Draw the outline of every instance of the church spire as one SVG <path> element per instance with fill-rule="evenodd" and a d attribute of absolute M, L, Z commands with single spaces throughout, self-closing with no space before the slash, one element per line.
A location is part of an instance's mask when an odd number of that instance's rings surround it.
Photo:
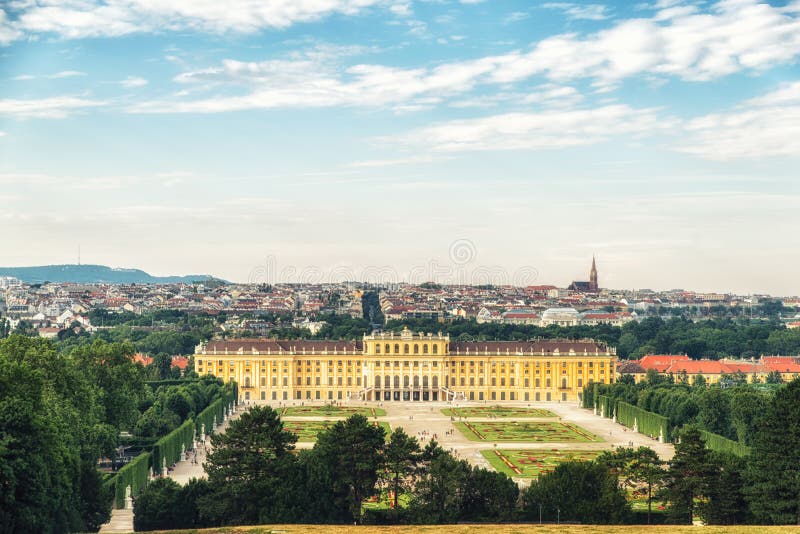
<path fill-rule="evenodd" d="M 593 254 L 592 267 L 591 265 L 589 284 L 589 291 L 598 291 L 599 288 L 598 283 L 597 271 L 595 257 Z"/>

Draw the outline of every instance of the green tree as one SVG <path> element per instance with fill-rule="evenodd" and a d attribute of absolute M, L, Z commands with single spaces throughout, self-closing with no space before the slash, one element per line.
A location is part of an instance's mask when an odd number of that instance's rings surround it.
<path fill-rule="evenodd" d="M 744 490 L 746 482 L 744 477 L 746 465 L 745 460 L 734 455 L 714 452 L 711 456 L 712 462 L 716 468 L 716 472 L 709 485 L 708 495 L 709 499 L 704 518 L 707 523 L 725 525 L 742 524 L 748 519 L 748 504 L 745 498 Z"/>
<path fill-rule="evenodd" d="M 295 435 L 285 430 L 276 412 L 268 407 L 254 407 L 232 422 L 225 433 L 212 435 L 213 452 L 209 454 L 205 465 L 209 483 L 213 490 L 210 494 L 200 497 L 201 507 L 205 518 L 215 524 L 247 524 L 283 522 L 287 508 L 285 486 L 292 482 L 296 461 L 292 452 L 296 439 Z"/>
<path fill-rule="evenodd" d="M 612 472 L 616 473 L 623 487 L 629 487 L 634 489 L 642 487 L 646 488 L 648 510 L 647 515 L 647 523 L 651 524 L 652 512 L 652 504 L 656 491 L 662 483 L 666 474 L 663 461 L 659 458 L 657 453 L 648 447 L 641 446 L 637 449 L 627 448 L 619 448 L 613 451 L 606 451 L 599 456 L 597 462 L 608 466 Z"/>
<path fill-rule="evenodd" d="M 389 441 L 385 447 L 384 458 L 389 485 L 394 493 L 393 507 L 398 510 L 399 495 L 407 490 L 410 485 L 410 477 L 416 472 L 418 464 L 421 460 L 420 456 L 421 452 L 418 441 L 406 433 L 401 426 L 392 431 Z"/>
<path fill-rule="evenodd" d="M 800 380 L 795 380 L 778 390 L 763 417 L 753 438 L 750 461 L 746 476 L 748 483 L 746 490 L 752 513 L 758 523 L 785 524 L 800 524 Z"/>
<path fill-rule="evenodd" d="M 183 527 L 179 518 L 179 514 L 184 505 L 180 500 L 181 486 L 171 478 L 160 478 L 150 483 L 135 500 L 134 509 L 134 531 L 169 530 Z"/>
<path fill-rule="evenodd" d="M 505 474 L 477 467 L 472 467 L 468 475 L 460 517 L 460 521 L 484 521 L 497 522 L 508 521 L 514 518 L 519 494 L 519 488 L 515 482 Z"/>
<path fill-rule="evenodd" d="M 470 471 L 470 465 L 465 461 L 460 461 L 439 447 L 432 441 L 422 454 L 426 459 L 426 464 L 419 480 L 417 481 L 409 507 L 411 516 L 415 522 L 427 524 L 436 524 L 455 523 L 461 519 Z"/>
<path fill-rule="evenodd" d="M 355 414 L 343 421 L 339 421 L 325 431 L 321 432 L 313 449 L 312 457 L 317 469 L 315 473 L 321 486 L 325 488 L 334 502 L 348 512 L 348 519 L 357 523 L 361 520 L 362 502 L 375 494 L 379 470 L 383 468 L 383 455 L 385 432 L 381 427 L 370 423 L 363 415 Z"/>
<path fill-rule="evenodd" d="M 593 524 L 613 524 L 624 523 L 631 511 L 624 492 L 619 486 L 617 476 L 611 473 L 607 466 L 596 462 L 567 462 L 558 465 L 553 471 L 542 475 L 527 488 L 523 495 L 523 510 L 530 519 L 538 519 L 540 510 L 544 521 L 576 521 Z"/>
<path fill-rule="evenodd" d="M 706 513 L 706 504 L 709 498 L 710 486 L 715 475 L 715 468 L 711 458 L 711 453 L 706 447 L 699 430 L 693 427 L 688 427 L 679 435 L 679 441 L 675 446 L 675 455 L 671 461 L 667 475 L 664 494 L 670 505 L 669 510 L 669 517 L 675 522 L 681 524 L 691 524 L 695 515 L 704 518 Z"/>

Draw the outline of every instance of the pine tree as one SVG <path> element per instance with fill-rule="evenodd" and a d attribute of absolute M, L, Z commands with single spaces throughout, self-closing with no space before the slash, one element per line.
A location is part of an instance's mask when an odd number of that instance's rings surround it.
<path fill-rule="evenodd" d="M 699 430 L 693 427 L 689 427 L 680 434 L 680 441 L 675 447 L 675 455 L 671 461 L 666 481 L 664 495 L 670 504 L 669 511 L 669 516 L 672 521 L 679 524 L 691 524 L 695 516 L 705 518 L 705 505 L 708 501 L 710 486 L 716 474 L 716 470 L 711 457 L 711 453 L 706 447 Z"/>
<path fill-rule="evenodd" d="M 746 491 L 753 516 L 757 522 L 777 524 L 800 524 L 800 380 L 795 380 L 778 390 L 756 432 L 753 441 L 750 465 L 747 474 L 748 485 Z"/>

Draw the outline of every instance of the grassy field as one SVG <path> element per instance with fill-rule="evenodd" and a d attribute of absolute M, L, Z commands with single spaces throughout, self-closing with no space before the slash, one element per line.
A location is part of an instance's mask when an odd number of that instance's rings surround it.
<path fill-rule="evenodd" d="M 228 527 L 196 530 L 170 531 L 177 533 L 197 532 L 207 534 L 270 534 L 275 533 L 298 534 L 405 534 L 417 533 L 436 534 L 482 534 L 488 532 L 495 534 L 524 534 L 528 533 L 589 534 L 611 533 L 634 534 L 645 532 L 656 534 L 696 534 L 700 531 L 704 534 L 775 534 L 787 532 L 797 532 L 797 527 L 786 526 L 782 527 L 747 526 L 708 526 L 702 527 L 669 525 L 661 526 L 633 525 L 626 526 L 586 525 L 484 524 L 460 524 L 431 526 L 419 525 L 384 527 L 374 526 L 330 525 L 280 525 L 237 527 Z"/>
<path fill-rule="evenodd" d="M 542 473 L 551 471 L 560 463 L 573 460 L 594 460 L 598 455 L 599 451 L 577 451 L 550 449 L 544 450 L 510 450 L 497 449 L 493 450 L 482 450 L 481 453 L 497 471 L 513 477 L 528 478 L 536 478 Z"/>
<path fill-rule="evenodd" d="M 282 408 L 278 409 L 280 416 L 305 417 L 347 417 L 357 413 L 369 417 L 378 417 L 386 415 L 386 411 L 380 408 L 362 407 L 341 407 L 329 405 L 323 406 L 297 406 Z"/>
<path fill-rule="evenodd" d="M 454 425 L 469 439 L 473 441 L 512 442 L 576 443 L 581 442 L 597 442 L 602 441 L 599 437 L 573 424 L 557 422 L 532 422 L 505 421 L 501 422 L 458 422 Z"/>
<path fill-rule="evenodd" d="M 328 428 L 338 421 L 333 420 L 328 421 L 283 421 L 285 430 L 292 432 L 298 436 L 298 442 L 315 442 L 319 433 Z M 385 430 L 387 437 L 391 434 L 391 428 L 387 422 L 379 422 L 377 426 L 381 426 Z"/>
<path fill-rule="evenodd" d="M 496 406 L 480 407 L 448 408 L 441 410 L 443 414 L 447 416 L 473 418 L 488 418 L 495 417 L 499 418 L 516 417 L 557 417 L 556 414 L 548 410 L 536 408 L 521 408 Z"/>

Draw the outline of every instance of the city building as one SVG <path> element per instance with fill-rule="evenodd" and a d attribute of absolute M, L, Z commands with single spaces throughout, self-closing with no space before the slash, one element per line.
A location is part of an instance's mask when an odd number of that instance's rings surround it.
<path fill-rule="evenodd" d="M 494 401 L 576 401 L 581 398 L 584 385 L 595 382 L 612 383 L 615 376 L 616 350 L 601 343 L 589 340 L 479 341 L 452 341 L 445 335 L 414 333 L 406 329 L 400 333 L 378 333 L 367 335 L 360 341 L 248 339 L 215 340 L 197 346 L 195 352 L 195 371 L 201 375 L 207 374 L 238 382 L 241 400 L 296 400 L 443 401 L 447 400 Z"/>
<path fill-rule="evenodd" d="M 595 259 L 593 256 L 592 265 L 590 271 L 589 281 L 573 281 L 571 285 L 567 288 L 570 290 L 582 292 L 591 292 L 595 293 L 599 291 L 598 276 Z"/>

